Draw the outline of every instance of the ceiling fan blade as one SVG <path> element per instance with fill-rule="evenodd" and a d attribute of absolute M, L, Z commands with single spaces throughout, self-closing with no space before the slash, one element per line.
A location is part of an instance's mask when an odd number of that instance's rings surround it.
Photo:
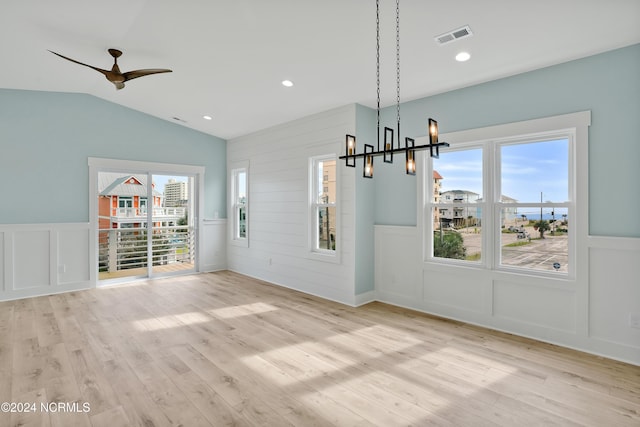
<path fill-rule="evenodd" d="M 137 70 L 126 72 L 122 74 L 125 82 L 133 79 L 149 75 L 161 73 L 167 73 L 173 71 L 169 69 L 140 69 L 142 70 Z"/>
<path fill-rule="evenodd" d="M 67 60 L 93 69 L 101 73 L 106 76 L 110 71 L 106 70 L 86 64 L 75 60 L 60 54 L 50 50 L 48 51 L 62 58 Z"/>

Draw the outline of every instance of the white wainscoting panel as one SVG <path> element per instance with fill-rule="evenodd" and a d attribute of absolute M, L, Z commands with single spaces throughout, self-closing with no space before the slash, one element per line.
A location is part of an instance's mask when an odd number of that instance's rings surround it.
<path fill-rule="evenodd" d="M 90 276 L 90 231 L 89 224 L 46 224 L 0 225 L 0 268 L 2 284 L 0 295 L 0 300 L 8 300 L 63 292 L 88 288 L 92 287 Z"/>
<path fill-rule="evenodd" d="M 5 239 L 5 235 L 4 231 L 0 230 L 0 294 L 1 296 L 5 289 L 5 245 L 4 241 Z"/>
<path fill-rule="evenodd" d="M 631 327 L 629 318 L 634 315 L 640 318 L 640 239 L 608 238 L 599 237 L 590 239 L 594 244 L 590 245 L 589 254 L 590 283 L 589 292 L 589 333 L 594 339 L 620 346 L 627 346 L 634 349 L 640 356 L 640 327 Z"/>
<path fill-rule="evenodd" d="M 91 265 L 89 257 L 90 233 L 89 228 L 73 229 L 58 231 L 58 284 L 70 284 L 86 282 L 90 282 L 90 273 Z"/>
<path fill-rule="evenodd" d="M 52 256 L 51 245 L 51 230 L 20 230 L 13 233 L 13 289 L 17 290 L 31 288 L 39 288 L 50 286 L 51 282 L 51 260 Z"/>
<path fill-rule="evenodd" d="M 631 319 L 640 316 L 640 238 L 588 237 L 588 262 L 577 266 L 579 280 L 564 280 L 515 274 L 507 272 L 425 262 L 415 257 L 422 243 L 416 227 L 384 226 L 377 225 L 375 229 L 376 261 L 375 275 L 376 297 L 380 301 L 552 343 L 635 364 L 640 366 L 640 328 L 631 325 Z"/>
<path fill-rule="evenodd" d="M 431 270 L 423 272 L 424 300 L 424 304 L 428 307 L 437 308 L 439 312 L 446 313 L 459 318 L 460 313 L 472 313 L 481 314 L 489 311 L 485 301 L 486 290 L 489 283 L 477 272 L 470 271 L 452 272 L 446 272 Z"/>
<path fill-rule="evenodd" d="M 415 227 L 375 226 L 375 273 L 376 281 L 379 285 L 375 290 L 385 298 L 396 298 L 397 302 L 405 305 L 422 300 L 422 289 L 420 285 L 420 279 L 422 275 L 420 264 L 419 240 Z M 387 268 L 392 264 L 395 268 Z"/>
<path fill-rule="evenodd" d="M 503 324 L 511 322 L 520 323 L 526 327 L 534 327 L 538 329 L 553 329 L 571 333 L 576 333 L 576 302 L 575 291 L 559 287 L 534 285 L 515 281 L 495 280 L 493 288 L 493 314 Z"/>
<path fill-rule="evenodd" d="M 202 241 L 200 245 L 201 254 L 200 261 L 201 263 L 200 272 L 209 272 L 227 269 L 227 219 L 205 219 L 203 222 L 203 229 L 201 235 Z"/>

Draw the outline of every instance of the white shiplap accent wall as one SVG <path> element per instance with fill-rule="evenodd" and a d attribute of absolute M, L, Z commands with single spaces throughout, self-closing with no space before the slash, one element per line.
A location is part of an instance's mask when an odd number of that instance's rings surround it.
<path fill-rule="evenodd" d="M 227 147 L 227 169 L 231 170 L 234 164 L 248 162 L 248 213 L 249 241 L 247 246 L 228 244 L 228 269 L 280 285 L 351 305 L 355 304 L 354 285 L 354 168 L 345 168 L 339 160 L 337 168 L 339 207 L 338 257 L 335 262 L 325 261 L 311 254 L 309 240 L 309 157 L 335 153 L 337 157 L 343 153 L 345 133 L 355 133 L 355 105 L 350 105 L 297 120 L 229 141 Z M 230 210 L 227 217 L 233 218 Z"/>

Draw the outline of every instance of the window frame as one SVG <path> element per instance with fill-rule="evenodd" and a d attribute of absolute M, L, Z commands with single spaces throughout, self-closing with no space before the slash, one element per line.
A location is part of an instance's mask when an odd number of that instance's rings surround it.
<path fill-rule="evenodd" d="M 471 266 L 483 266 L 486 264 L 485 236 L 484 225 L 481 237 L 481 261 L 474 261 L 443 258 L 433 256 L 433 237 L 435 230 L 433 227 L 434 223 L 432 215 L 433 209 L 438 209 L 440 215 L 450 215 L 446 212 L 442 212 L 442 209 L 446 211 L 451 210 L 451 216 L 455 218 L 456 214 L 456 209 L 469 207 L 480 208 L 483 213 L 483 223 L 485 222 L 484 217 L 487 207 L 487 199 L 484 195 L 486 194 L 488 183 L 485 174 L 486 154 L 485 150 L 487 145 L 486 142 L 472 142 L 460 143 L 446 149 L 441 148 L 440 151 L 443 154 L 447 152 L 481 150 L 482 179 L 483 183 L 482 188 L 482 198 L 483 202 L 476 202 L 454 203 L 448 194 L 443 201 L 436 202 L 432 201 L 435 187 L 435 180 L 431 177 L 426 188 L 427 193 L 424 197 L 425 215 L 426 220 L 430 222 L 431 229 L 429 238 L 428 251 L 425 251 L 425 259 L 434 262 L 450 263 L 454 265 Z M 428 176 L 433 177 L 433 163 L 430 157 L 427 160 L 429 172 Z"/>
<path fill-rule="evenodd" d="M 309 213 L 308 218 L 308 253 L 311 258 L 329 262 L 339 263 L 340 259 L 341 246 L 340 237 L 341 233 L 340 222 L 340 172 L 338 160 L 336 153 L 313 156 L 309 158 L 308 171 L 308 209 Z M 335 249 L 320 248 L 318 244 L 319 240 L 319 225 L 318 221 L 319 215 L 319 210 L 327 207 L 331 207 L 335 208 Z M 322 183 L 319 168 L 319 163 L 326 161 L 334 161 L 336 170 L 335 175 L 335 192 L 335 202 L 319 202 L 315 194 L 315 189 L 322 187 Z"/>
<path fill-rule="evenodd" d="M 433 230 L 432 210 L 435 206 L 442 207 L 442 200 L 438 203 L 433 203 L 433 164 L 426 151 L 417 157 L 419 167 L 422 172 L 418 184 L 418 225 L 422 241 L 423 262 L 427 268 L 469 268 L 530 277 L 551 277 L 562 280 L 574 280 L 581 274 L 576 265 L 587 262 L 587 254 L 583 248 L 588 236 L 588 130 L 591 120 L 590 110 L 551 117 L 469 130 L 440 135 L 440 139 L 451 143 L 450 150 L 469 149 L 479 146 L 483 146 L 483 199 L 482 214 L 483 218 L 482 259 L 478 262 L 433 257 Z M 568 253 L 569 267 L 567 273 L 521 268 L 523 267 L 501 265 L 500 231 L 500 212 L 505 203 L 500 201 L 500 148 L 506 144 L 546 141 L 568 137 L 568 198 L 569 232 Z M 549 203 L 543 202 L 542 206 L 552 208 L 566 203 Z M 519 205 L 534 205 L 528 201 Z"/>
<path fill-rule="evenodd" d="M 545 276 L 551 275 L 555 277 L 560 276 L 571 278 L 575 276 L 575 252 L 576 232 L 575 228 L 576 200 L 575 190 L 576 186 L 575 179 L 575 147 L 576 133 L 575 129 L 567 129 L 554 132 L 543 132 L 536 134 L 519 137 L 496 140 L 493 146 L 494 188 L 494 193 L 492 193 L 494 230 L 498 230 L 494 233 L 493 268 L 498 270 Z M 566 273 L 523 268 L 514 266 L 503 265 L 501 261 L 502 252 L 500 239 L 502 227 L 501 220 L 501 210 L 506 207 L 532 207 L 546 209 L 563 208 L 567 209 L 569 221 L 568 226 L 568 245 L 567 249 L 568 263 L 568 268 Z M 529 201 L 518 203 L 506 203 L 501 201 L 502 189 L 502 170 L 501 147 L 510 145 L 540 143 L 567 139 L 568 160 L 567 167 L 568 189 L 567 200 L 563 202 L 545 202 Z"/>
<path fill-rule="evenodd" d="M 249 247 L 250 229 L 249 221 L 250 217 L 249 211 L 250 209 L 250 191 L 249 162 L 237 162 L 230 170 L 229 180 L 230 184 L 230 188 L 229 192 L 230 196 L 230 211 L 229 215 L 231 219 L 231 226 L 229 227 L 230 239 L 231 244 L 242 247 Z M 245 173 L 245 189 L 246 195 L 244 203 L 239 201 L 239 176 Z M 240 236 L 240 228 L 241 222 L 239 216 L 241 207 L 244 207 L 245 217 L 245 237 Z"/>

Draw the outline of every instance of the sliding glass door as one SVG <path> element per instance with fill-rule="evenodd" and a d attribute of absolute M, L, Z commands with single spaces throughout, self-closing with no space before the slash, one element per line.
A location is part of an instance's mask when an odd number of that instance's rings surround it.
<path fill-rule="evenodd" d="M 196 271 L 196 208 L 197 204 L 196 175 L 163 173 L 161 174 L 150 171 L 119 171 L 99 170 L 97 174 L 98 279 L 102 281 L 120 281 L 136 278 L 155 277 Z"/>
<path fill-rule="evenodd" d="M 193 188 L 194 178 L 188 176 L 152 175 L 152 180 L 161 193 L 160 200 L 155 201 L 151 216 L 151 239 L 149 243 L 150 265 L 151 273 L 155 275 L 164 275 L 177 272 L 195 271 L 195 258 L 196 254 L 194 216 L 194 193 Z"/>

